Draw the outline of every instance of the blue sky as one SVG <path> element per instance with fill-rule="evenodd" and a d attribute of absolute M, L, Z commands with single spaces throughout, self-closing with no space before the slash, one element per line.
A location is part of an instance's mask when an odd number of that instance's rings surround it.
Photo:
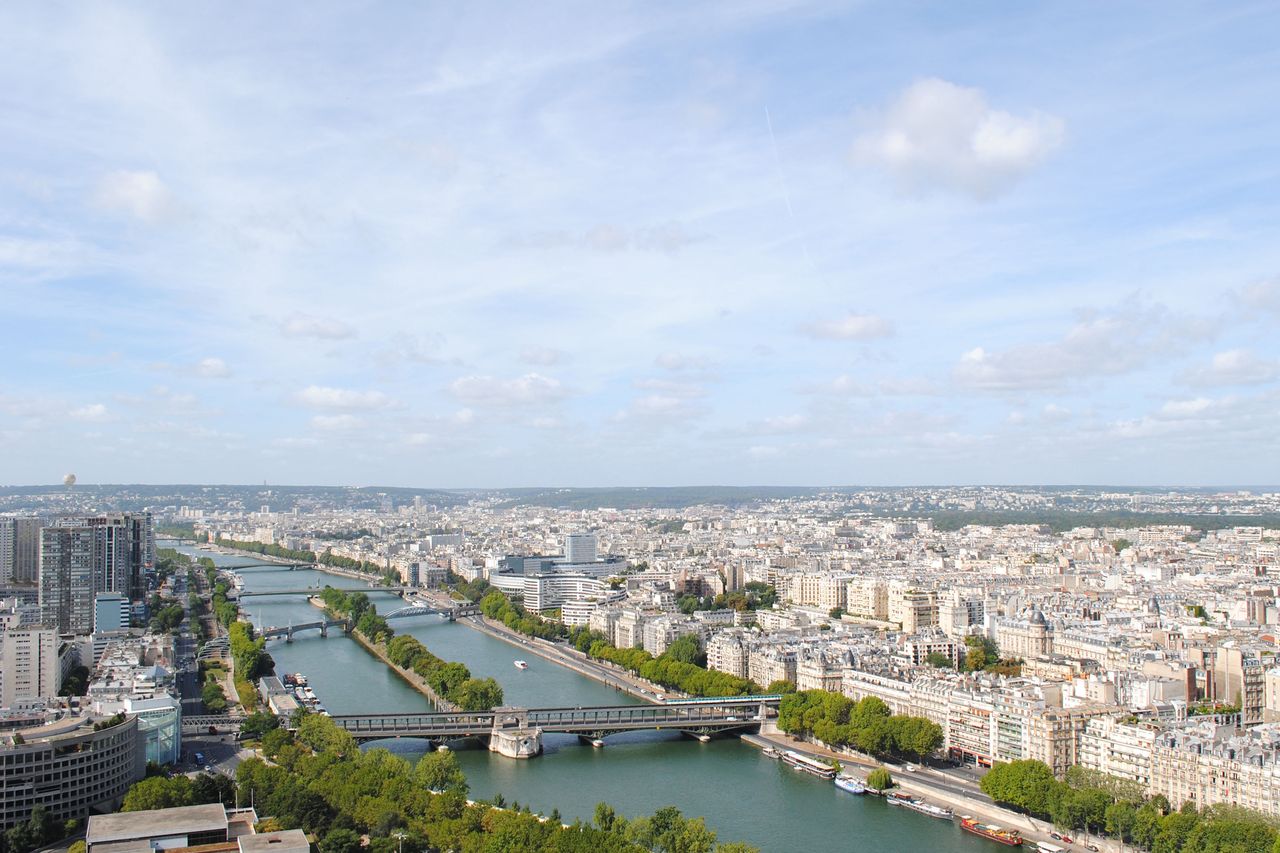
<path fill-rule="evenodd" d="M 766 0 L 714 4 L 12 4 L 0 10 L 0 483 L 53 483 L 72 470 L 85 482 L 251 482 L 469 486 L 535 485 L 1044 483 L 1247 484 L 1280 483 L 1280 9 L 1274 3 L 813 3 Z"/>

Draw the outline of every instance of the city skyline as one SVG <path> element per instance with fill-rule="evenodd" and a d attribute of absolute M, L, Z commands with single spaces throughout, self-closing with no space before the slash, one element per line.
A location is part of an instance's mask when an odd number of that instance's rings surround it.
<path fill-rule="evenodd" d="M 1210 486 L 1280 483 L 1280 240 L 1276 239 L 1279 119 L 1270 107 L 1280 70 L 1274 6 L 1242 3 L 1117 10 L 1113 7 L 896 7 L 764 2 L 733 5 L 372 10 L 339 5 L 290 11 L 15 6 L 0 10 L 4 131 L 0 139 L 0 329 L 8 368 L 0 384 L 4 482 L 54 484 L 72 470 L 85 482 L 331 483 L 453 488 L 632 485 L 1067 483 Z"/>

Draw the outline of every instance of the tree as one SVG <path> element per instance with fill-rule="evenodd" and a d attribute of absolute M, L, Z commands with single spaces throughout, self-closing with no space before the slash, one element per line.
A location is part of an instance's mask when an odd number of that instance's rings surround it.
<path fill-rule="evenodd" d="M 125 796 L 121 810 L 127 812 L 159 809 L 191 805 L 195 804 L 193 784 L 189 778 L 183 775 L 171 777 L 156 776 L 144 779 L 132 786 Z"/>
<path fill-rule="evenodd" d="M 867 786 L 875 790 L 883 791 L 893 787 L 894 783 L 890 773 L 885 767 L 881 766 L 872 770 L 868 775 L 866 782 Z"/>
<path fill-rule="evenodd" d="M 1117 802 L 1107 806 L 1104 817 L 1104 827 L 1107 834 L 1124 842 L 1132 840 L 1134 827 L 1137 815 L 1135 809 L 1131 804 L 1123 802 Z"/>
<path fill-rule="evenodd" d="M 931 666 L 938 668 L 949 669 L 954 668 L 955 664 L 953 660 L 947 655 L 939 652 L 930 652 L 926 658 L 926 662 Z"/>
<path fill-rule="evenodd" d="M 1011 805 L 1042 816 L 1049 814 L 1061 784 L 1054 777 L 1051 769 L 1042 762 L 1028 759 L 995 765 L 982 779 L 980 785 L 982 791 L 999 803 Z"/>
<path fill-rule="evenodd" d="M 453 791 L 465 795 L 468 790 L 468 784 L 455 755 L 450 751 L 435 751 L 423 755 L 414 768 L 413 781 L 431 791 Z"/>
<path fill-rule="evenodd" d="M 279 725 L 279 718 L 273 714 L 266 712 L 258 712 L 248 715 L 241 726 L 241 733 L 247 737 L 258 739 L 264 736 L 267 732 L 277 729 Z"/>
<path fill-rule="evenodd" d="M 319 845 L 320 853 L 362 853 L 361 838 L 357 833 L 349 829 L 338 828 L 331 830 L 324 836 Z"/>
<path fill-rule="evenodd" d="M 450 695 L 449 699 L 459 705 L 462 710 L 471 711 L 479 711 L 488 710 L 501 705 L 503 701 L 503 690 L 494 678 L 467 679 Z"/>
<path fill-rule="evenodd" d="M 606 803 L 601 802 L 596 805 L 594 813 L 594 823 L 600 829 L 606 832 L 612 831 L 616 818 L 616 814 L 614 809 Z"/>
<path fill-rule="evenodd" d="M 795 693 L 797 688 L 793 681 L 784 679 L 772 681 L 765 690 L 765 694 L 784 694 Z"/>

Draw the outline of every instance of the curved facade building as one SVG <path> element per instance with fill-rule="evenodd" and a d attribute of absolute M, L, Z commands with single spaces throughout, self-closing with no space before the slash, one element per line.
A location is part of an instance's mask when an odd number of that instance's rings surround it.
<path fill-rule="evenodd" d="M 92 719 L 66 720 L 20 732 L 25 742 L 14 744 L 12 737 L 0 735 L 0 828 L 7 828 L 25 820 L 36 805 L 42 806 L 59 820 L 85 817 L 92 811 L 112 810 L 118 806 L 131 785 L 145 775 L 145 754 L 137 718 L 130 718 L 117 725 L 95 732 Z"/>

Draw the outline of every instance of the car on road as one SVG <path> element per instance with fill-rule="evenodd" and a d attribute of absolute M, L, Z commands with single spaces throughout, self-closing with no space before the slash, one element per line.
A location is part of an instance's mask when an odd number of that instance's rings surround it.
<path fill-rule="evenodd" d="M 212 773 L 213 769 L 211 765 L 206 764 L 204 767 L 204 771 L 207 773 Z"/>

